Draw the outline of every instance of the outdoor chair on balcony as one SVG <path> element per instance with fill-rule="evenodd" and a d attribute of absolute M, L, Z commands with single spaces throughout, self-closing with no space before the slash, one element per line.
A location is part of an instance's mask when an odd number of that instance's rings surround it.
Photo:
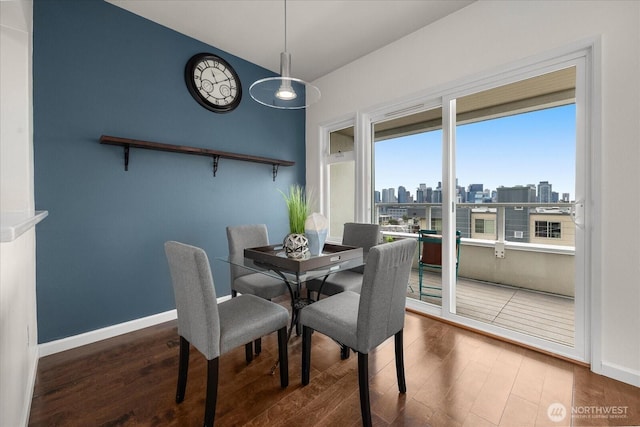
<path fill-rule="evenodd" d="M 419 283 L 419 293 L 420 298 L 424 297 L 441 298 L 442 288 L 432 284 L 428 284 L 424 275 L 424 269 L 442 269 L 442 236 L 435 230 L 420 230 L 418 237 L 418 261 Z M 460 253 L 461 231 L 456 231 L 456 276 L 457 278 Z"/>

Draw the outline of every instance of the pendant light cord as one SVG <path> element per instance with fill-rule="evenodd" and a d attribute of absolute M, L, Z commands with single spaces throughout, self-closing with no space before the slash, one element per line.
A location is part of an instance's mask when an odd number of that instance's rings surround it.
<path fill-rule="evenodd" d="M 287 52 L 287 7 L 286 0 L 284 0 L 284 51 Z"/>

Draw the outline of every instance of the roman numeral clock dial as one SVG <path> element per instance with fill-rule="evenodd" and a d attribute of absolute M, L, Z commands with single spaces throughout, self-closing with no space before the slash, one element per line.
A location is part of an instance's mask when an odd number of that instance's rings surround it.
<path fill-rule="evenodd" d="M 215 55 L 207 53 L 201 53 L 195 55 L 189 59 L 185 68 L 185 79 L 187 87 L 190 93 L 200 105 L 209 110 L 218 113 L 225 113 L 233 110 L 239 105 L 242 95 L 242 90 L 240 80 L 234 69 L 223 59 Z"/>

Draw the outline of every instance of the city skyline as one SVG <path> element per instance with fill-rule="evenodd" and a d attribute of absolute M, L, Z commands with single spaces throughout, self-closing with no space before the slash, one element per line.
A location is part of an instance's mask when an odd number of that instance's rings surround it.
<path fill-rule="evenodd" d="M 562 201 L 564 195 L 569 193 L 569 201 L 572 193 L 566 192 L 559 192 L 553 189 L 553 183 L 546 180 L 535 183 L 531 183 L 524 185 L 504 186 L 500 186 L 496 188 L 488 188 L 483 185 L 483 183 L 474 183 L 466 185 L 458 185 L 458 187 L 464 188 L 466 193 L 475 192 L 469 188 L 479 185 L 483 187 L 482 192 L 486 194 L 488 192 L 489 196 L 495 196 L 499 188 L 533 187 L 536 191 L 536 197 L 541 197 L 539 190 L 541 185 L 551 186 L 551 193 L 557 194 L 558 200 Z M 405 188 L 405 191 L 408 191 L 412 202 L 418 202 L 418 192 L 421 188 L 420 186 L 413 192 L 408 188 L 402 185 L 398 185 L 400 186 L 378 189 L 373 190 L 380 194 L 382 199 L 382 195 L 385 190 L 394 190 L 394 196 L 397 202 L 399 199 L 399 194 L 400 188 Z M 432 191 L 436 191 L 438 187 L 424 183 L 419 184 L 425 184 L 425 189 L 431 189 Z M 465 203 L 472 203 L 474 202 L 466 199 Z M 550 195 L 544 197 L 550 197 Z"/>
<path fill-rule="evenodd" d="M 456 130 L 456 172 L 459 185 L 465 188 L 472 184 L 482 184 L 493 192 L 500 186 L 509 187 L 533 185 L 546 181 L 553 185 L 553 191 L 558 193 L 561 199 L 563 193 L 575 194 L 575 104 L 568 105 L 458 126 Z M 434 189 L 442 178 L 442 130 L 433 131 L 375 142 L 375 191 L 404 186 L 414 198 L 421 182 Z"/>

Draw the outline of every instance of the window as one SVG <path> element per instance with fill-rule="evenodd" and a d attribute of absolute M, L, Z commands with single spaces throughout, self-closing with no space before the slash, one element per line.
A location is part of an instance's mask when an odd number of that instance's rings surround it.
<path fill-rule="evenodd" d="M 327 159 L 329 196 L 329 239 L 338 241 L 342 239 L 343 223 L 351 222 L 355 219 L 353 195 L 355 191 L 354 133 L 354 126 L 349 126 L 331 132 L 329 139 L 329 154 Z"/>
<path fill-rule="evenodd" d="M 477 219 L 475 221 L 475 231 L 476 233 L 487 234 L 494 234 L 495 232 L 495 220 Z"/>
<path fill-rule="evenodd" d="M 535 237 L 561 239 L 561 223 L 559 222 L 539 221 L 535 221 Z"/>

